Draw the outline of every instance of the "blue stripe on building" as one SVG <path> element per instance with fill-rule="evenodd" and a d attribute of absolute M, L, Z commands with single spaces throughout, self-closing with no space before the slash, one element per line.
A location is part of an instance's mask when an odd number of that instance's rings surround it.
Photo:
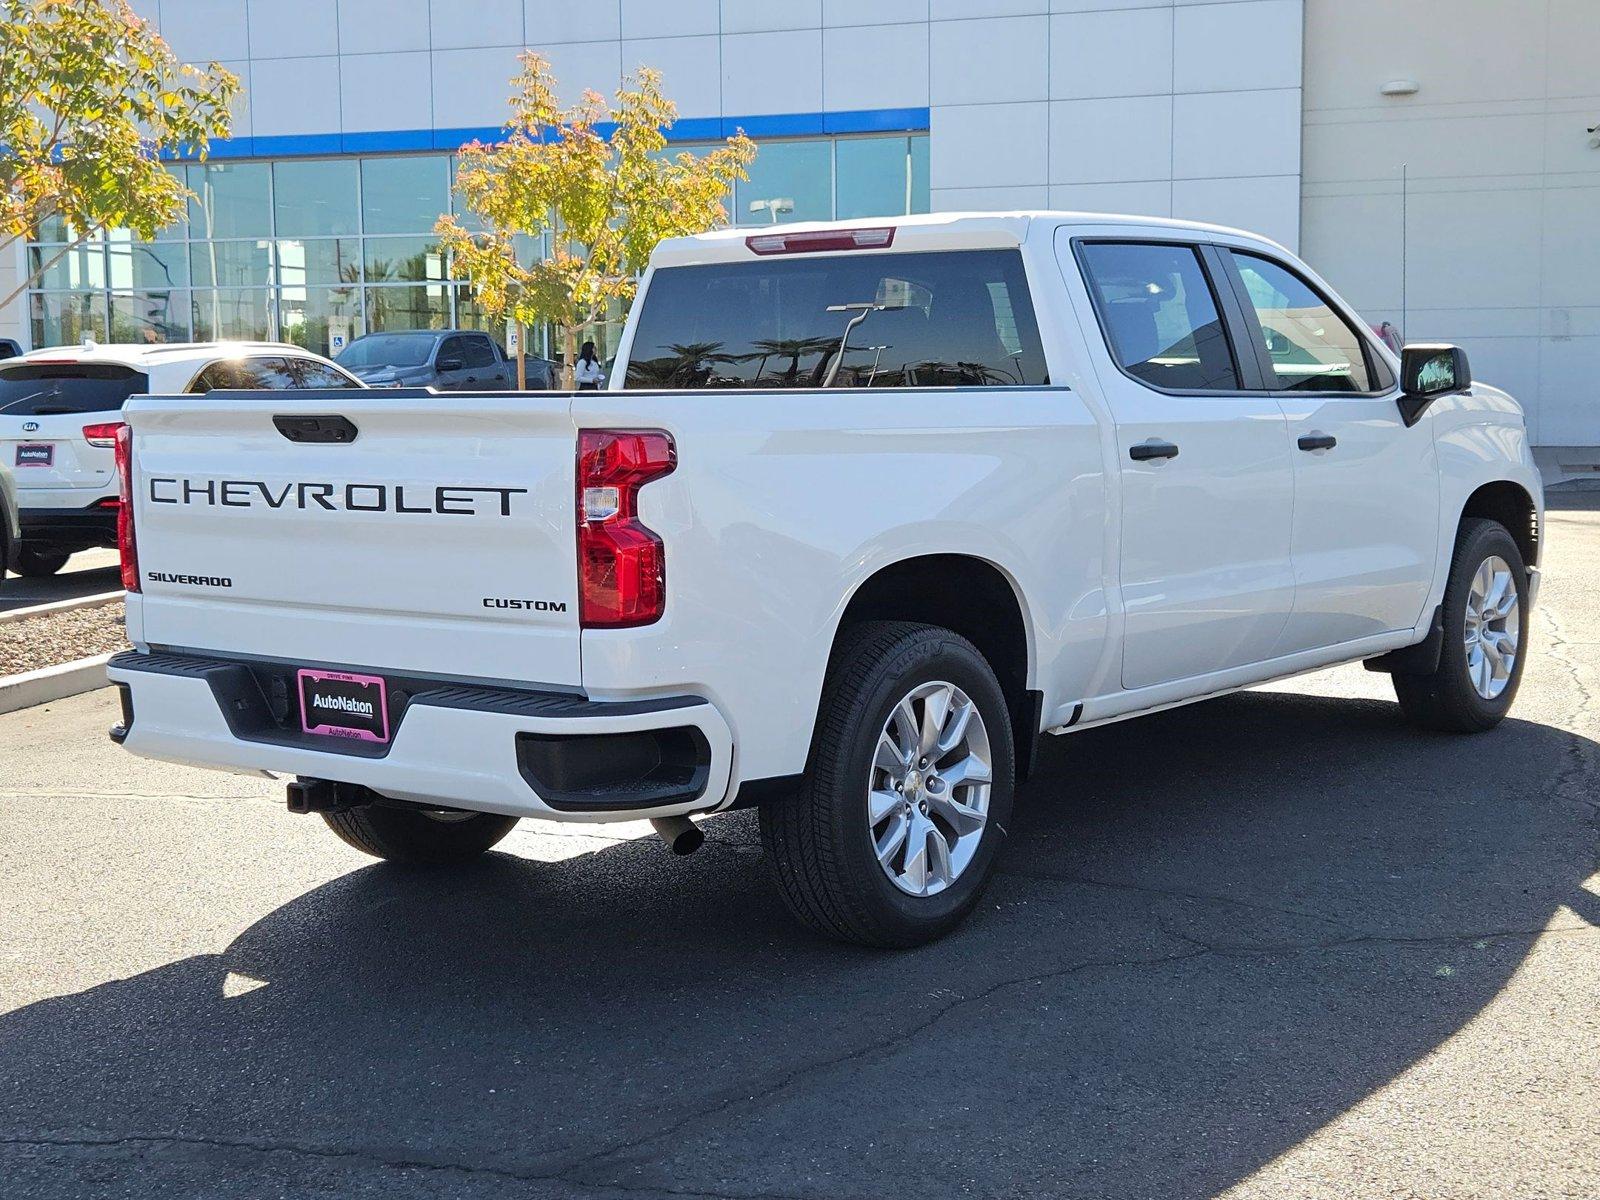
<path fill-rule="evenodd" d="M 218 159 L 269 157 L 323 156 L 340 154 L 454 150 L 472 141 L 495 142 L 504 137 L 503 126 L 255 136 L 213 140 L 209 156 Z M 741 130 L 754 138 L 769 138 L 869 133 L 922 132 L 929 130 L 929 108 L 922 107 L 679 119 L 667 132 L 668 142 L 681 143 L 720 140 Z M 614 127 L 602 123 L 597 129 L 608 137 Z M 176 159 L 193 159 L 198 156 L 190 153 L 172 156 Z"/>

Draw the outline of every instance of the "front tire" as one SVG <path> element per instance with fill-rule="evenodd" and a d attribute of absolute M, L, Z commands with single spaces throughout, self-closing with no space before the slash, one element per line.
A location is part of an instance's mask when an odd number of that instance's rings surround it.
<path fill-rule="evenodd" d="M 17 550 L 14 568 L 19 575 L 28 578 L 43 578 L 53 576 L 63 568 L 70 557 L 70 553 L 63 551 L 45 551 L 23 545 Z"/>
<path fill-rule="evenodd" d="M 971 643 L 947 629 L 906 623 L 872 622 L 847 631 L 832 657 L 805 780 L 797 791 L 760 809 L 762 840 L 781 895 L 799 921 L 824 936 L 871 946 L 899 948 L 927 943 L 953 930 L 976 905 L 988 881 L 1012 811 L 1015 758 L 1008 705 L 992 668 Z"/>
<path fill-rule="evenodd" d="M 492 814 L 424 810 L 375 804 L 321 815 L 330 829 L 349 845 L 372 856 L 395 862 L 432 865 L 458 864 L 476 858 L 501 841 L 517 823 L 517 818 Z"/>
<path fill-rule="evenodd" d="M 1462 521 L 1442 607 L 1444 637 L 1436 670 L 1429 674 L 1394 673 L 1391 680 L 1405 717 L 1421 727 L 1445 732 L 1474 733 L 1491 729 L 1507 715 L 1516 694 L 1525 663 L 1528 638 L 1527 572 L 1516 541 L 1502 525 L 1490 520 L 1473 518 Z"/>

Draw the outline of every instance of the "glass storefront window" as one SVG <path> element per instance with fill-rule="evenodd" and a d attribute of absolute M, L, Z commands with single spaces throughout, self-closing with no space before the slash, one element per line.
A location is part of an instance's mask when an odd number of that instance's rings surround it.
<path fill-rule="evenodd" d="M 918 214 L 929 212 L 931 208 L 930 189 L 929 138 L 924 134 L 910 138 L 911 200 L 910 212 Z"/>
<path fill-rule="evenodd" d="M 391 237 L 387 238 L 368 238 L 364 240 L 364 265 L 366 282 L 373 283 L 416 281 L 441 281 L 449 279 L 445 251 L 435 239 L 422 237 L 405 238 Z"/>
<path fill-rule="evenodd" d="M 192 277 L 196 286 L 218 285 L 231 287 L 264 286 L 272 283 L 272 243 L 265 241 L 213 241 L 190 243 Z"/>
<path fill-rule="evenodd" d="M 360 314 L 360 293 L 357 287 L 287 287 L 283 289 L 279 307 L 280 338 L 331 358 L 366 330 Z"/>
<path fill-rule="evenodd" d="M 114 231 L 107 245 L 109 285 L 113 290 L 168 289 L 186 287 L 189 281 L 187 252 L 183 244 L 172 242 L 145 242 L 130 238 L 125 231 Z"/>
<path fill-rule="evenodd" d="M 452 155 L 450 161 L 451 193 L 451 211 L 457 215 L 458 221 L 462 227 L 471 232 L 482 232 L 486 227 L 468 208 L 462 195 L 456 185 L 457 179 L 458 160 Z"/>
<path fill-rule="evenodd" d="M 890 138 L 855 138 L 838 141 L 836 148 L 836 168 L 837 180 L 836 215 L 839 219 L 901 215 L 910 211 L 909 139 L 903 136 Z"/>
<path fill-rule="evenodd" d="M 102 288 L 106 286 L 104 249 L 100 243 L 88 243 L 74 247 L 51 245 L 33 246 L 29 252 L 29 271 L 40 275 L 35 285 L 44 290 L 66 290 Z"/>
<path fill-rule="evenodd" d="M 409 286 L 366 287 L 364 294 L 367 328 L 372 331 L 432 328 L 447 328 L 450 321 L 450 289 L 443 285 Z"/>
<path fill-rule="evenodd" d="M 209 162 L 188 168 L 188 186 L 195 196 L 189 201 L 190 237 L 197 239 L 266 237 L 271 235 L 270 164 L 263 162 Z"/>
<path fill-rule="evenodd" d="M 278 240 L 276 247 L 280 283 L 286 288 L 310 285 L 355 284 L 360 282 L 359 242 L 355 239 Z"/>
<path fill-rule="evenodd" d="M 833 206 L 832 143 L 827 141 L 770 142 L 761 146 L 749 170 L 749 180 L 737 184 L 732 222 L 737 225 L 758 225 L 831 219 Z"/>
<path fill-rule="evenodd" d="M 362 159 L 360 169 L 363 229 L 366 234 L 419 234 L 431 231 L 440 215 L 449 210 L 450 172 L 448 157 L 436 156 Z"/>
<path fill-rule="evenodd" d="M 222 339 L 273 340 L 275 336 L 272 308 L 272 291 L 266 288 L 241 289 L 235 288 L 195 290 L 192 303 L 194 336 L 197 340 L 206 341 Z"/>
<path fill-rule="evenodd" d="M 358 233 L 357 162 L 352 159 L 333 160 L 289 160 L 276 163 L 273 168 L 273 204 L 278 237 L 307 237 L 354 234 Z"/>
<path fill-rule="evenodd" d="M 130 293 L 113 293 L 110 298 L 111 341 L 119 343 L 135 343 L 152 344 L 189 341 L 190 299 L 187 291 L 141 291 Z"/>
<path fill-rule="evenodd" d="M 104 292 L 95 291 L 70 293 L 33 293 L 31 297 L 31 333 L 34 347 L 79 344 L 88 335 L 101 342 L 107 341 Z"/>
<path fill-rule="evenodd" d="M 146 242 L 125 229 L 99 235 L 61 254 L 75 235 L 58 217 L 41 223 L 40 242 L 27 248 L 29 265 L 36 268 L 61 255 L 30 294 L 34 346 L 98 337 L 286 337 L 322 349 L 348 321 L 351 338 L 368 329 L 443 325 L 484 326 L 502 338 L 503 324 L 486 319 L 430 231 L 453 202 L 454 155 L 421 155 L 207 162 L 169 167 L 196 194 L 183 220 Z M 730 221 L 747 226 L 801 220 L 900 214 L 928 211 L 928 137 L 916 134 L 761 142 L 751 179 L 726 200 Z M 526 266 L 549 252 L 548 239 L 517 238 L 518 259 Z M 709 145 L 673 144 L 662 157 L 709 150 Z M 529 350 L 539 349 L 546 332 L 529 331 Z"/>
<path fill-rule="evenodd" d="M 78 230 L 60 216 L 48 216 L 41 221 L 37 231 L 37 240 L 41 242 L 70 243 L 78 240 Z M 99 242 L 103 236 L 98 230 L 86 240 L 93 242 Z"/>

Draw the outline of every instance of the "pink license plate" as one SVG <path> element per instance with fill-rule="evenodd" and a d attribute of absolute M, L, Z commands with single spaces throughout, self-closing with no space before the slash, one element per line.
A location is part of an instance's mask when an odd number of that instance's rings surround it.
<path fill-rule="evenodd" d="M 382 677 L 300 668 L 298 675 L 303 730 L 307 733 L 381 743 L 389 742 L 385 682 Z"/>

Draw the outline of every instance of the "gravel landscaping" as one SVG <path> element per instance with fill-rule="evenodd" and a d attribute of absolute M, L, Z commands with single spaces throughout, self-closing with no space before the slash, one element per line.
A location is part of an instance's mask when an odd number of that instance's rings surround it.
<path fill-rule="evenodd" d="M 52 614 L 0 624 L 0 677 L 63 664 L 76 660 L 128 648 L 124 627 L 124 605 L 118 602 L 98 607 Z"/>

